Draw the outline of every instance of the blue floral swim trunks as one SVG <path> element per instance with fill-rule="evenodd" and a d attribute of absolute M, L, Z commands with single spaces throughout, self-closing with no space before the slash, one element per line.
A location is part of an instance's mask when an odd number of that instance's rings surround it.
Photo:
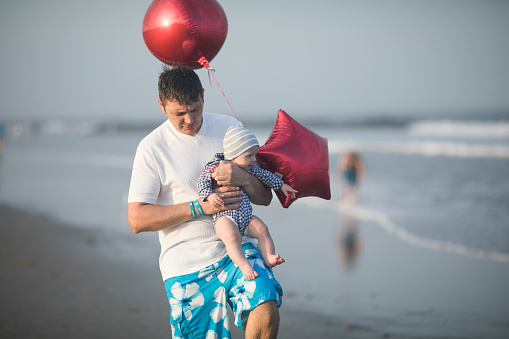
<path fill-rule="evenodd" d="M 256 279 L 247 281 L 238 267 L 227 256 L 219 262 L 194 273 L 167 279 L 164 283 L 171 310 L 170 320 L 173 338 L 231 338 L 229 320 L 227 313 L 227 302 L 235 314 L 235 325 L 244 330 L 250 310 L 268 300 L 275 300 L 280 308 L 282 301 L 283 292 L 279 283 L 274 277 L 272 270 L 266 267 L 262 256 L 257 247 L 250 243 L 244 243 L 242 247 L 247 259 L 259 275 Z"/>

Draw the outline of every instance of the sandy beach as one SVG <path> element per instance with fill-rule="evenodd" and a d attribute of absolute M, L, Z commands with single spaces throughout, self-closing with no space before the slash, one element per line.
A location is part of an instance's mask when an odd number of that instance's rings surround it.
<path fill-rule="evenodd" d="M 129 246 L 140 247 L 140 241 L 155 241 L 155 239 L 141 239 L 127 233 L 120 240 L 107 232 L 88 231 L 57 223 L 44 216 L 29 214 L 0 205 L 0 264 L 2 271 L 0 282 L 0 338 L 170 338 L 170 332 L 168 323 L 169 311 L 156 260 L 145 253 L 139 256 L 139 250 L 125 251 Z M 485 269 L 467 275 L 453 254 L 425 253 L 427 258 L 438 265 L 430 267 L 423 258 L 412 253 L 404 244 L 396 245 L 381 230 L 372 228 L 363 238 L 363 266 L 368 268 L 366 277 L 360 268 L 357 282 L 353 276 L 342 280 L 341 296 L 332 298 L 321 295 L 320 286 L 335 281 L 334 274 L 324 274 L 309 285 L 307 295 L 298 294 L 296 284 L 309 284 L 307 279 L 299 279 L 293 262 L 313 259 L 312 253 L 300 258 L 291 253 L 289 263 L 281 267 L 279 276 L 285 289 L 285 302 L 281 310 L 280 338 L 504 338 L 509 328 L 507 322 L 498 320 L 493 315 L 503 319 L 507 313 L 507 289 L 503 288 L 506 275 L 503 271 L 498 278 L 492 274 L 501 267 L 487 262 L 480 263 Z M 311 301 L 320 299 L 325 308 L 336 305 L 337 311 L 328 311 L 330 315 L 320 314 L 310 309 Z M 472 323 L 467 326 L 462 322 L 463 316 L 459 309 L 469 309 Z M 232 338 L 244 338 L 243 333 L 233 325 Z M 481 283 L 487 287 L 476 296 L 470 294 Z M 388 316 L 392 309 L 402 308 L 406 310 L 395 317 Z M 491 319 L 487 324 L 478 325 L 484 321 L 477 312 Z M 478 276 L 478 281 L 468 281 L 462 285 L 457 281 L 472 280 L 471 276 Z M 401 258 L 401 245 L 409 256 Z M 323 265 L 318 265 L 310 272 L 323 269 Z M 363 299 L 370 303 L 363 309 Z M 275 228 L 275 237 L 281 237 Z"/>
<path fill-rule="evenodd" d="M 170 332 L 168 323 L 169 309 L 155 259 L 142 263 L 136 257 L 119 259 L 114 257 L 121 254 L 111 238 L 105 233 L 90 232 L 59 224 L 43 216 L 27 214 L 1 205 L 0 210 L 0 265 L 2 272 L 0 280 L 0 338 L 170 338 Z M 280 338 L 363 338 L 396 337 L 386 333 L 343 322 L 336 318 L 288 309 L 283 306 L 281 314 Z M 233 326 L 232 334 L 234 338 L 243 338 L 243 333 Z M 121 241 L 134 240 L 129 235 Z M 130 258 L 134 264 L 129 265 Z"/>

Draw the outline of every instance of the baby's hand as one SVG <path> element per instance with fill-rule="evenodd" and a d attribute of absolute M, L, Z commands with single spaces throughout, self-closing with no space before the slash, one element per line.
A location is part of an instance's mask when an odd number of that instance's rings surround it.
<path fill-rule="evenodd" d="M 211 203 L 215 208 L 219 208 L 224 206 L 224 203 L 222 199 L 218 194 L 214 193 L 212 193 L 207 197 L 207 201 Z"/>
<path fill-rule="evenodd" d="M 285 196 L 289 196 L 287 195 L 290 194 L 290 197 L 295 199 L 296 197 L 296 193 L 298 193 L 299 192 L 293 189 L 293 188 L 286 184 L 283 184 L 280 189 L 284 194 Z"/>

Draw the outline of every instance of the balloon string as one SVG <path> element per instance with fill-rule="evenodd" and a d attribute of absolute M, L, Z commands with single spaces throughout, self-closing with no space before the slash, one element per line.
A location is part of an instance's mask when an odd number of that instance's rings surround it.
<path fill-rule="evenodd" d="M 212 87 L 212 85 L 210 77 L 211 74 L 224 97 L 226 101 L 233 113 L 236 119 L 239 120 L 234 110 L 221 87 L 214 74 L 215 70 L 211 68 L 208 61 L 203 57 L 201 57 L 198 61 L 200 64 L 208 70 L 208 73 L 209 81 Z"/>

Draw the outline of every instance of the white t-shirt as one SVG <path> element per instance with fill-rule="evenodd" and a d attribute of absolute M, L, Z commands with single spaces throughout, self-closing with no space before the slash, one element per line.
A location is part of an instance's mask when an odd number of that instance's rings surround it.
<path fill-rule="evenodd" d="M 141 141 L 137 149 L 133 167 L 128 202 L 140 202 L 167 206 L 198 199 L 196 181 L 208 161 L 213 158 L 216 153 L 223 151 L 222 140 L 229 126 L 242 126 L 240 122 L 232 117 L 204 112 L 202 125 L 196 136 L 187 135 L 177 131 L 168 120 L 153 131 Z M 207 215 L 159 232 L 159 239 L 161 246 L 159 264 L 163 280 L 173 277 L 196 272 L 220 260 L 227 255 L 224 245 L 217 236 L 213 227 L 211 215 Z"/>

